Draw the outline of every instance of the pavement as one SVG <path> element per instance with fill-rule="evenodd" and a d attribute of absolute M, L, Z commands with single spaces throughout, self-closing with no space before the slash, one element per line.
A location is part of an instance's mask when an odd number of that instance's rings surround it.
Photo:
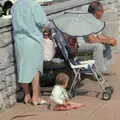
<path fill-rule="evenodd" d="M 114 89 L 114 92 L 111 99 L 107 101 L 102 100 L 101 97 L 101 90 L 98 86 L 97 82 L 93 80 L 86 78 L 83 82 L 82 80 L 82 85 L 80 88 L 78 93 L 76 97 L 73 98 L 73 101 L 80 103 L 85 103 L 86 105 L 86 107 L 75 110 L 67 111 L 59 111 L 59 112 L 48 110 L 46 106 L 45 105 L 35 106 L 28 104 L 18 103 L 12 107 L 0 113 L 0 120 L 43 120 L 120 120 L 120 112 L 119 114 L 120 108 L 120 75 L 119 71 L 120 67 L 120 53 L 115 53 L 114 58 L 115 59 L 114 64 L 110 65 L 109 68 L 109 72 L 112 74 L 104 76 L 105 80 L 107 80 L 109 84 L 111 84 Z M 47 96 L 41 96 L 45 99 L 47 99 L 49 97 Z"/>

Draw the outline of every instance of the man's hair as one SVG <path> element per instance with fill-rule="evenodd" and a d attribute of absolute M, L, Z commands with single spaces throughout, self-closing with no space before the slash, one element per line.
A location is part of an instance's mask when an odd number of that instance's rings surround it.
<path fill-rule="evenodd" d="M 69 81 L 69 76 L 65 73 L 59 73 L 58 75 L 57 73 L 56 80 L 56 84 L 59 85 L 63 85 L 64 83 Z"/>
<path fill-rule="evenodd" d="M 100 4 L 100 2 L 96 0 L 97 1 L 94 1 L 89 5 L 88 10 L 89 13 L 93 14 L 97 11 L 101 10 L 102 5 L 103 6 L 101 2 Z"/>

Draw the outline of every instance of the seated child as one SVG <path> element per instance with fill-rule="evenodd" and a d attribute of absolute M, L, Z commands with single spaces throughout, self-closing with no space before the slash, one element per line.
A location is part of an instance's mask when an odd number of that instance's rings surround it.
<path fill-rule="evenodd" d="M 80 104 L 71 102 L 69 99 L 67 92 L 65 88 L 67 87 L 69 79 L 69 76 L 67 74 L 63 73 L 59 73 L 56 77 L 56 84 L 53 89 L 52 92 L 51 96 L 50 97 L 51 104 L 54 103 L 53 110 L 58 111 L 62 111 L 74 109 L 79 109 L 77 108 L 83 107 L 86 105 L 84 104 Z"/>

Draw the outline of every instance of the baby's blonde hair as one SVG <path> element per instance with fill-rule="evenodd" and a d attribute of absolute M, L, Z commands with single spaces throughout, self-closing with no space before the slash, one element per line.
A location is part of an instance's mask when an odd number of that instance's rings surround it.
<path fill-rule="evenodd" d="M 64 83 L 69 81 L 69 76 L 65 73 L 59 73 L 58 75 L 57 73 L 56 80 L 56 84 L 59 85 L 63 85 Z"/>

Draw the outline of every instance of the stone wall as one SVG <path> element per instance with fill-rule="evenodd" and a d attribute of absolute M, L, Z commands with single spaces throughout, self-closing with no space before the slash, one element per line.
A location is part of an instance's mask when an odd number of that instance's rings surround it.
<path fill-rule="evenodd" d="M 13 42 L 11 32 L 11 19 L 7 17 L 3 17 L 1 18 L 0 19 L 0 110 L 2 110 L 6 108 L 15 104 L 16 102 L 16 89 L 20 90 L 18 89 L 20 88 L 16 87 L 16 77 L 15 68 L 13 46 Z M 105 7 L 105 11 L 104 20 L 108 21 L 107 22 L 107 28 L 112 35 L 113 36 L 120 38 L 120 36 L 118 37 L 118 34 L 120 34 L 120 27 L 118 28 L 119 23 L 120 25 L 120 17 L 119 19 L 120 13 L 120 1 L 118 4 L 118 1 L 114 0 L 107 0 L 103 1 Z M 80 10 L 85 12 L 87 8 L 88 3 L 94 0 L 71 0 L 63 3 L 58 3 L 58 4 L 47 7 L 44 8 L 46 13 L 48 16 L 49 17 L 53 17 L 53 18 L 58 15 L 63 13 L 64 11 L 75 10 Z M 84 4 L 84 7 L 80 7 L 83 6 Z M 114 12 L 115 14 L 111 13 Z M 113 9 L 110 8 L 112 7 Z"/>
<path fill-rule="evenodd" d="M 11 106 L 15 104 L 16 100 L 16 79 L 14 63 L 13 52 L 13 47 L 11 33 L 11 24 L 10 26 L 9 21 L 3 18 L 4 19 L 0 19 L 1 26 L 0 27 L 0 110 L 4 109 Z M 4 25 L 3 23 L 4 20 Z"/>

